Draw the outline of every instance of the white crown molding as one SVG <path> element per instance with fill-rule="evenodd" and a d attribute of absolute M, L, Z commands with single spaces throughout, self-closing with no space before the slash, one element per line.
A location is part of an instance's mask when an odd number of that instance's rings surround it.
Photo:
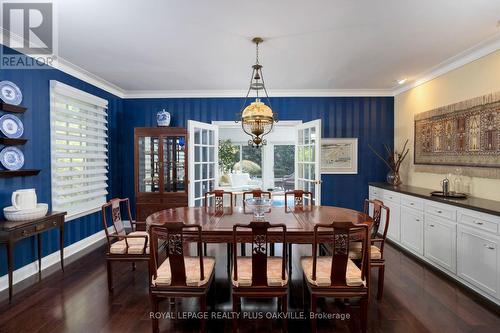
<path fill-rule="evenodd" d="M 76 65 L 64 59 L 65 58 L 57 57 L 57 62 L 55 67 L 65 73 L 75 77 L 90 84 L 95 86 L 116 96 L 121 98 L 125 98 L 126 93 L 123 89 L 116 85 Z"/>
<path fill-rule="evenodd" d="M 354 97 L 361 96 L 366 97 L 393 96 L 393 91 L 390 89 L 282 89 L 284 90 L 277 89 L 275 90 L 268 90 L 269 96 L 274 97 Z M 160 91 L 126 91 L 124 98 L 129 99 L 164 98 L 200 98 L 231 97 L 244 97 L 248 91 L 244 90 L 166 90 Z"/>
<path fill-rule="evenodd" d="M 414 80 L 403 85 L 388 89 L 281 89 L 269 90 L 269 95 L 273 97 L 366 97 L 395 96 L 474 61 L 483 57 L 500 49 L 500 32 L 468 49 L 444 61 L 421 74 Z M 118 86 L 72 63 L 61 57 L 57 57 L 56 68 L 68 74 L 108 92 L 118 97 L 126 99 L 169 98 L 205 98 L 228 97 L 242 97 L 246 95 L 247 90 L 125 90 Z M 5 31 L 2 29 L 1 39 L 0 44 L 3 40 Z M 23 40 L 17 35 L 18 40 Z"/>
<path fill-rule="evenodd" d="M 56 54 L 56 61 L 53 68 L 60 70 L 65 73 L 86 82 L 112 94 L 120 98 L 124 98 L 125 94 L 124 90 L 116 85 L 84 69 L 70 62 Z M 0 27 L 1 31 L 0 38 L 0 44 L 5 45 L 4 41 L 6 38 L 7 29 Z M 10 37 L 18 42 L 24 43 L 25 39 L 22 37 L 12 32 Z"/>
<path fill-rule="evenodd" d="M 413 81 L 399 87 L 396 87 L 393 91 L 393 95 L 395 96 L 425 83 L 474 61 L 486 56 L 500 49 L 500 32 L 491 37 L 460 53 L 444 61 L 421 74 Z"/>

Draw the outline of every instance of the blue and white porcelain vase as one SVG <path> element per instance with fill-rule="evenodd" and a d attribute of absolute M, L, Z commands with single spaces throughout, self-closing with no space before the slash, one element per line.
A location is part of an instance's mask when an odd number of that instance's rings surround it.
<path fill-rule="evenodd" d="M 170 125 L 171 117 L 170 113 L 164 109 L 163 109 L 157 113 L 157 125 L 161 127 L 167 127 Z"/>

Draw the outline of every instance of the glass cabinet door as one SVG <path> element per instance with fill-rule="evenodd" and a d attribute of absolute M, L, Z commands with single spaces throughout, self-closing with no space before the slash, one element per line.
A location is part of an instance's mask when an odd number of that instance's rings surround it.
<path fill-rule="evenodd" d="M 139 138 L 138 143 L 138 192 L 160 192 L 160 167 L 159 144 L 159 137 L 144 136 Z"/>
<path fill-rule="evenodd" d="M 186 144 L 184 136 L 166 136 L 162 137 L 163 147 L 163 160 L 162 164 L 163 168 L 163 192 L 186 192 L 186 182 L 185 177 L 186 171 L 186 167 L 185 163 L 186 159 Z"/>

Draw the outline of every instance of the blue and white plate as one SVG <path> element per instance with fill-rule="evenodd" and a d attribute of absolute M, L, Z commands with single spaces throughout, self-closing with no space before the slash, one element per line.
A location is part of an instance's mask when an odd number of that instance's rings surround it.
<path fill-rule="evenodd" d="M 22 95 L 21 91 L 17 85 L 10 81 L 1 81 L 0 84 L 0 97 L 3 101 L 3 102 L 14 105 L 18 105 L 21 104 L 22 99 Z"/>
<path fill-rule="evenodd" d="M 19 138 L 23 135 L 24 129 L 24 128 L 23 124 L 19 118 L 14 115 L 10 114 L 6 114 L 1 117 L 0 118 L 0 130 L 6 137 L 11 138 Z"/>
<path fill-rule="evenodd" d="M 6 169 L 11 170 L 18 170 L 22 168 L 24 164 L 24 155 L 22 151 L 15 147 L 8 146 L 1 151 L 0 152 L 0 162 Z"/>

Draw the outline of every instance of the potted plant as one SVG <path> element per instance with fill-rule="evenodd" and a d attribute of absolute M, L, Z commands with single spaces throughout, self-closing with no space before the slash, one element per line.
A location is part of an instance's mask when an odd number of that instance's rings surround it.
<path fill-rule="evenodd" d="M 239 150 L 238 146 L 233 145 L 230 139 L 225 140 L 220 140 L 218 149 L 219 163 L 219 167 L 221 174 L 219 181 L 219 185 L 230 185 L 230 178 L 228 174 L 231 172 L 234 165 L 237 161 L 237 155 Z"/>
<path fill-rule="evenodd" d="M 402 182 L 399 173 L 400 167 L 409 152 L 409 148 L 407 146 L 409 140 L 407 139 L 404 144 L 403 149 L 399 152 L 390 148 L 388 144 L 383 144 L 387 155 L 385 159 L 381 154 L 380 154 L 369 144 L 369 148 L 374 152 L 376 156 L 386 164 L 390 170 L 389 171 L 386 178 L 386 182 L 394 186 L 399 186 Z"/>

